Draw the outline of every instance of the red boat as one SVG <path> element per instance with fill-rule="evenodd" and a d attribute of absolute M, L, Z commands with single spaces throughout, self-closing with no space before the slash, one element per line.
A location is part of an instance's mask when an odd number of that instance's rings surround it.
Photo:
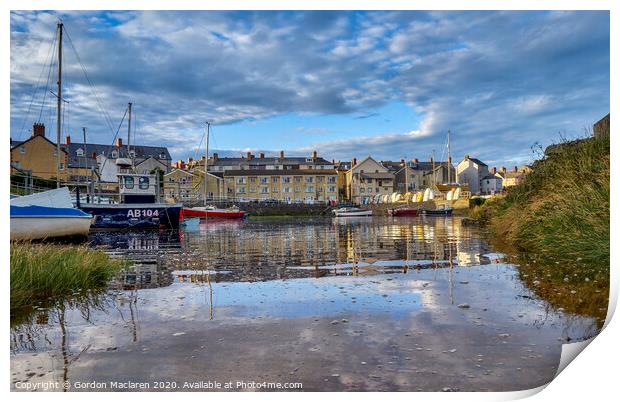
<path fill-rule="evenodd" d="M 208 206 L 204 207 L 183 208 L 182 212 L 184 217 L 214 218 L 240 219 L 246 216 L 246 212 L 240 210 L 236 207 L 227 208 L 227 209 L 212 207 L 214 206 Z"/>
<path fill-rule="evenodd" d="M 419 214 L 419 210 L 415 208 L 406 207 L 402 207 L 401 208 L 389 209 L 388 211 L 388 215 L 390 216 L 397 217 L 410 216 L 408 217 L 416 216 Z"/>

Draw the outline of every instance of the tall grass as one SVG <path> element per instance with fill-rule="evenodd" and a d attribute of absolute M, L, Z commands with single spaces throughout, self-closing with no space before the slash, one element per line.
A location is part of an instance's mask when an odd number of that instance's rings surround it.
<path fill-rule="evenodd" d="M 608 141 L 593 138 L 557 145 L 552 153 L 536 163 L 533 171 L 526 176 L 523 182 L 509 191 L 504 199 L 488 206 L 490 213 L 486 213 L 494 236 L 517 250 L 528 254 L 540 262 L 553 263 L 571 272 L 571 276 L 586 277 L 598 273 L 603 278 L 609 275 L 610 253 L 610 150 Z"/>
<path fill-rule="evenodd" d="M 107 255 L 100 251 L 89 249 L 83 246 L 73 246 L 50 244 L 12 243 L 10 253 L 10 296 L 11 310 L 27 307 L 37 302 L 68 295 L 84 290 L 105 287 L 113 275 L 125 266 L 124 262 L 112 259 Z"/>

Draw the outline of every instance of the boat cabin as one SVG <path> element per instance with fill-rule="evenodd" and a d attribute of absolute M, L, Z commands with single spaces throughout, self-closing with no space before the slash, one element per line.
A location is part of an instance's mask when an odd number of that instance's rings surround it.
<path fill-rule="evenodd" d="M 156 203 L 158 196 L 158 185 L 157 176 L 155 175 L 128 173 L 118 173 L 120 202 L 129 204 L 142 203 Z"/>

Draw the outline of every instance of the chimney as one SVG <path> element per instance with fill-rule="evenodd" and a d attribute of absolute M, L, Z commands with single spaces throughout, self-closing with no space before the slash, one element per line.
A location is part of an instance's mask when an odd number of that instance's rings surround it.
<path fill-rule="evenodd" d="M 332 164 L 335 164 L 335 159 L 332 159 Z"/>
<path fill-rule="evenodd" d="M 219 157 L 218 153 L 213 153 L 213 160 L 216 161 L 217 161 Z"/>
<path fill-rule="evenodd" d="M 415 164 L 418 164 L 419 162 L 418 158 L 415 158 L 414 161 Z"/>
<path fill-rule="evenodd" d="M 280 159 L 283 160 L 285 156 L 284 155 L 284 151 L 280 151 Z"/>
<path fill-rule="evenodd" d="M 66 145 L 70 145 L 71 143 L 71 139 L 69 135 L 67 135 L 66 138 Z"/>
<path fill-rule="evenodd" d="M 501 172 L 504 173 L 506 173 L 506 169 L 503 165 L 501 168 Z"/>
<path fill-rule="evenodd" d="M 469 155 L 466 154 L 464 157 L 464 160 L 467 160 L 465 161 L 469 160 Z"/>
<path fill-rule="evenodd" d="M 193 160 L 193 158 L 189 157 L 188 160 L 187 164 L 188 166 L 192 166 Z"/>
<path fill-rule="evenodd" d="M 314 150 L 312 154 L 312 157 L 313 161 L 316 161 L 318 157 L 318 154 L 316 150 Z"/>
<path fill-rule="evenodd" d="M 497 168 L 495 167 L 492 168 L 492 173 L 495 175 L 497 172 Z"/>
<path fill-rule="evenodd" d="M 184 161 L 180 161 L 181 166 L 180 167 L 181 169 L 185 169 L 186 165 Z"/>
<path fill-rule="evenodd" d="M 118 137 L 115 142 L 115 146 L 119 148 L 122 147 L 122 138 Z"/>
<path fill-rule="evenodd" d="M 431 164 L 433 162 L 433 158 L 431 157 L 429 161 L 430 161 Z"/>
<path fill-rule="evenodd" d="M 452 164 L 452 158 L 453 157 L 449 156 L 448 161 L 451 166 Z"/>
<path fill-rule="evenodd" d="M 404 166 L 405 165 L 405 161 L 406 160 L 402 159 L 400 160 L 400 164 Z"/>
<path fill-rule="evenodd" d="M 352 163 L 352 167 L 356 166 L 357 162 L 357 159 L 355 158 L 353 158 Z"/>
<path fill-rule="evenodd" d="M 265 154 L 261 152 L 259 155 L 260 159 L 264 159 L 265 158 Z"/>
<path fill-rule="evenodd" d="M 33 132 L 32 137 L 39 136 L 45 137 L 45 125 L 42 123 L 34 123 L 33 128 Z"/>
<path fill-rule="evenodd" d="M 92 158 L 95 159 L 97 158 L 97 153 L 95 152 L 92 153 Z"/>
<path fill-rule="evenodd" d="M 518 172 L 518 167 L 516 166 L 515 165 L 514 170 L 515 173 Z"/>
<path fill-rule="evenodd" d="M 247 158 L 248 160 L 252 160 L 254 156 L 253 156 L 251 152 L 247 152 Z"/>

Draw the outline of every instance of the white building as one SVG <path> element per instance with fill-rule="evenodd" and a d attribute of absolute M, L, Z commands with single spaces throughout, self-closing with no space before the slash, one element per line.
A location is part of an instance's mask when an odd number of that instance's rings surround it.
<path fill-rule="evenodd" d="M 503 190 L 503 180 L 500 175 L 494 174 L 489 174 L 481 179 L 480 188 L 481 193 L 491 195 L 499 193 Z"/>
<path fill-rule="evenodd" d="M 481 185 L 482 179 L 489 175 L 488 166 L 484 163 L 477 159 L 468 157 L 470 155 L 465 155 L 464 159 L 458 163 L 456 171 L 457 177 L 457 182 L 462 185 L 467 185 L 471 194 L 481 194 Z"/>

